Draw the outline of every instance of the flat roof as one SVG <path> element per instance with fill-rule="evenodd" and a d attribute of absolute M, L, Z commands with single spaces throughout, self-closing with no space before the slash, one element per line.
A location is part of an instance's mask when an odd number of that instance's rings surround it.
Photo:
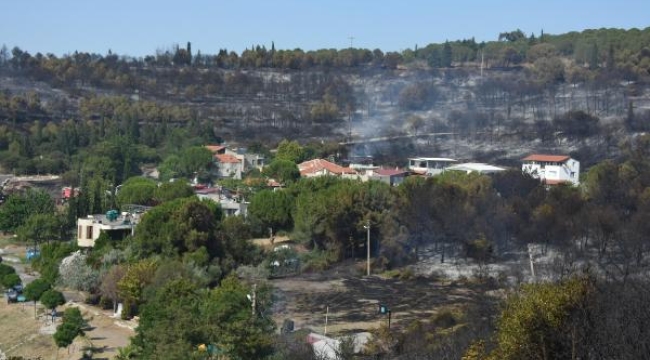
<path fill-rule="evenodd" d="M 428 157 L 427 157 L 417 157 L 413 158 L 409 158 L 409 160 L 428 161 L 432 161 L 451 162 L 457 162 L 457 160 L 449 158 Z"/>
<path fill-rule="evenodd" d="M 499 167 L 483 163 L 462 163 L 464 164 L 459 164 L 448 167 L 447 170 L 469 171 L 473 171 L 481 173 L 488 172 L 492 172 L 503 171 L 506 169 Z"/>

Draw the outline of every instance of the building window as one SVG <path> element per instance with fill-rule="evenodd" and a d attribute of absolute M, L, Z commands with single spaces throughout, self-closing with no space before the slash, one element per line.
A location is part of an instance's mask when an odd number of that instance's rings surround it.
<path fill-rule="evenodd" d="M 93 227 L 91 226 L 87 226 L 86 233 L 87 231 L 87 237 L 85 238 L 89 239 L 92 239 L 93 235 Z"/>
<path fill-rule="evenodd" d="M 575 172 L 571 172 L 570 176 L 572 177 L 570 178 L 575 178 Z"/>

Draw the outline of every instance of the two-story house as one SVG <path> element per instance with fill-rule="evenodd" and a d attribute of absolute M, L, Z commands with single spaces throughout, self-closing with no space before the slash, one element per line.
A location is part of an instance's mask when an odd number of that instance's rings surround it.
<path fill-rule="evenodd" d="M 213 153 L 214 164 L 216 169 L 214 175 L 224 178 L 228 177 L 236 179 L 241 179 L 243 174 L 252 169 L 257 169 L 261 171 L 267 160 L 261 155 L 252 153 L 248 153 L 246 149 L 242 148 L 232 149 L 222 145 L 207 145 L 204 147 Z"/>
<path fill-rule="evenodd" d="M 563 182 L 579 185 L 580 169 L 580 162 L 566 155 L 555 155 L 533 154 L 522 159 L 522 171 L 530 174 L 534 177 L 539 179 L 548 185 L 555 185 Z"/>
<path fill-rule="evenodd" d="M 80 247 L 94 247 L 96 241 L 99 237 L 101 233 L 105 233 L 114 239 L 122 239 L 129 235 L 133 235 L 135 227 L 139 222 L 142 213 L 136 212 L 131 213 L 127 212 L 118 213 L 117 210 L 111 210 L 104 214 L 89 215 L 85 218 L 77 218 L 77 245 Z"/>

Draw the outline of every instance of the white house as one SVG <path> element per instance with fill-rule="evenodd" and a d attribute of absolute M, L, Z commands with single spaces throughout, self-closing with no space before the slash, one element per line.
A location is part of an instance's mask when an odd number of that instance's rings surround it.
<path fill-rule="evenodd" d="M 408 169 L 415 173 L 432 176 L 440 174 L 446 169 L 458 161 L 453 159 L 447 158 L 439 158 L 419 157 L 417 158 L 409 158 L 409 164 Z"/>
<path fill-rule="evenodd" d="M 140 219 L 141 214 L 124 212 L 120 214 L 113 210 L 103 214 L 88 215 L 86 218 L 77 218 L 77 245 L 80 247 L 94 247 L 95 242 L 102 232 L 105 232 L 113 238 L 123 238 L 130 234 L 133 234 L 134 229 Z"/>
<path fill-rule="evenodd" d="M 555 155 L 533 154 L 522 159 L 522 171 L 530 174 L 534 177 L 539 179 L 549 185 L 555 185 L 564 182 L 571 183 L 574 185 L 579 185 L 580 167 L 580 162 L 566 155 Z"/>
<path fill-rule="evenodd" d="M 202 189 L 195 189 L 195 193 L 199 199 L 208 199 L 220 204 L 220 205 L 225 217 L 234 216 L 247 216 L 248 202 L 242 201 L 238 201 L 231 196 L 227 196 L 220 188 L 206 188 Z"/>

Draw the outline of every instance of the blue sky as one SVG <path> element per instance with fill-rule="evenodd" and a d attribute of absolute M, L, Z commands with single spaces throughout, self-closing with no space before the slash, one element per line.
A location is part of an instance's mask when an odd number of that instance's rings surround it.
<path fill-rule="evenodd" d="M 650 26 L 650 0 L 555 0 L 533 1 L 494 0 L 490 1 L 466 0 L 404 0 L 400 1 L 370 0 L 251 0 L 245 1 L 171 0 L 8 0 L 2 2 L 2 17 L 0 21 L 0 43 L 10 47 L 17 46 L 34 54 L 38 52 L 62 55 L 76 50 L 106 54 L 109 49 L 121 55 L 141 56 L 191 41 L 193 50 L 212 54 L 223 48 L 240 52 L 254 44 L 270 47 L 273 40 L 277 49 L 300 49 L 342 48 L 350 46 L 350 36 L 354 37 L 353 46 L 386 51 L 398 51 L 428 44 L 473 37 L 478 41 L 495 41 L 499 33 L 519 28 L 527 34 L 543 32 L 553 34 L 597 28 L 644 28 Z"/>

